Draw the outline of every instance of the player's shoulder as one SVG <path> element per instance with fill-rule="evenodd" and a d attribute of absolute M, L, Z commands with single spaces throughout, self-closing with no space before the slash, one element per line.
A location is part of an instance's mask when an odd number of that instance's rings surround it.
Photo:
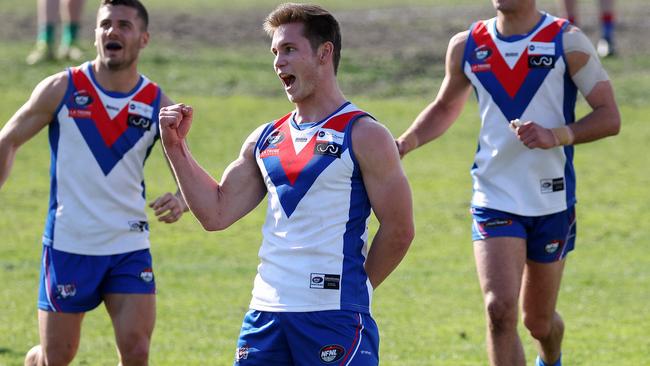
<path fill-rule="evenodd" d="M 62 71 L 44 78 L 35 88 L 32 93 L 31 99 L 38 104 L 57 105 L 64 96 L 68 88 L 69 82 L 69 75 L 67 71 Z"/>
<path fill-rule="evenodd" d="M 386 126 L 369 115 L 366 115 L 359 118 L 352 127 L 352 140 L 355 147 L 359 145 L 364 146 L 370 144 L 370 145 L 394 144 L 394 140 L 392 135 Z"/>

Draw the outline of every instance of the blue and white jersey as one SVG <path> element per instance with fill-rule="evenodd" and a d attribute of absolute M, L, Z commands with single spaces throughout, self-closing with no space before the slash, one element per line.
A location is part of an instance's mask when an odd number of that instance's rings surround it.
<path fill-rule="evenodd" d="M 149 236 L 147 218 L 145 212 L 145 190 L 143 172 L 144 163 L 158 137 L 158 116 L 161 93 L 157 85 L 142 76 L 134 89 L 127 94 L 105 91 L 95 80 L 91 63 L 87 63 L 68 70 L 69 81 L 67 90 L 49 126 L 49 138 L 51 153 L 51 181 L 49 210 L 43 239 L 43 243 L 61 251 L 89 255 L 111 255 L 149 248 Z"/>
<path fill-rule="evenodd" d="M 250 307 L 255 310 L 277 312 L 296 312 L 334 310 L 348 310 L 365 313 L 370 313 L 372 289 L 364 268 L 367 251 L 367 226 L 371 208 L 351 142 L 351 130 L 354 122 L 367 114 L 348 102 L 330 116 L 317 123 L 297 125 L 293 112 L 267 125 L 257 142 L 255 156 L 268 191 L 268 207 L 266 221 L 263 227 L 263 240 L 259 253 L 260 262 L 254 284 L 253 295 Z"/>
<path fill-rule="evenodd" d="M 575 122 L 574 112 L 577 89 L 568 72 L 562 42 L 562 33 L 569 23 L 565 20 L 545 14 L 530 34 L 504 37 L 497 33 L 496 18 L 475 23 L 472 27 L 466 43 L 463 66 L 465 74 L 474 86 L 478 101 L 482 123 L 475 160 L 471 172 L 473 179 L 472 206 L 485 207 L 525 216 L 540 216 L 562 211 L 575 204 L 575 175 L 573 165 L 573 146 L 562 146 L 546 150 L 540 149 L 528 149 L 509 128 L 510 120 L 533 121 L 546 128 L 556 128 Z"/>

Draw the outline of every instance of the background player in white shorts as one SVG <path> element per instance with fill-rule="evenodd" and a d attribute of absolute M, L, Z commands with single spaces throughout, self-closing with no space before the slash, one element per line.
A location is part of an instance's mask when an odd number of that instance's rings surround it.
<path fill-rule="evenodd" d="M 483 295 L 488 326 L 487 347 L 491 365 L 525 365 L 524 352 L 517 332 L 518 306 L 520 293 L 524 324 L 536 341 L 539 354 L 537 365 L 560 365 L 563 321 L 555 309 L 566 255 L 573 247 L 575 236 L 575 175 L 572 162 L 574 144 L 590 142 L 619 132 L 620 118 L 611 85 L 591 44 L 581 31 L 566 21 L 537 10 L 535 0 L 491 0 L 498 14 L 495 18 L 473 24 L 470 30 L 455 35 L 450 41 L 446 58 L 446 75 L 436 99 L 422 111 L 412 125 L 396 142 L 402 155 L 442 135 L 458 117 L 472 89 L 476 92 L 482 122 L 478 148 L 471 171 L 474 183 L 472 199 L 474 254 Z M 592 111 L 576 121 L 574 113 L 577 89 L 583 94 Z"/>

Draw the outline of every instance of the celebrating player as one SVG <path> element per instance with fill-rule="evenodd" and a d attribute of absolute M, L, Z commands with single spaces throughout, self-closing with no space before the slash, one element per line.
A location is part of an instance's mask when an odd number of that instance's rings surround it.
<path fill-rule="evenodd" d="M 336 74 L 340 56 L 341 38 L 338 23 L 332 15 L 320 7 L 302 4 L 283 4 L 274 10 L 265 20 L 265 28 L 272 39 L 271 50 L 274 56 L 274 69 L 296 110 L 255 130 L 244 142 L 239 157 L 227 167 L 220 182 L 216 181 L 201 168 L 191 155 L 185 140 L 192 122 L 192 107 L 181 104 L 161 109 L 160 118 L 163 145 L 189 208 L 208 231 L 225 229 L 252 210 L 268 193 L 268 206 L 250 310 L 245 316 L 238 343 L 235 365 L 315 365 L 325 363 L 353 365 L 378 365 L 379 333 L 370 312 L 372 293 L 397 266 L 407 251 L 414 234 L 410 188 L 402 169 L 397 149 L 388 130 L 345 98 L 337 85 Z M 379 229 L 367 251 L 367 222 L 372 209 L 379 222 Z"/>
<path fill-rule="evenodd" d="M 446 58 L 446 75 L 436 99 L 419 114 L 412 126 L 396 141 L 402 155 L 442 135 L 458 117 L 472 88 L 476 92 L 482 122 L 478 148 L 471 171 L 474 183 L 472 202 L 474 253 L 480 283 L 484 298 L 487 321 L 487 347 L 491 365 L 525 365 L 524 352 L 517 333 L 518 307 L 520 293 L 524 324 L 536 341 L 539 354 L 537 365 L 561 365 L 561 344 L 564 326 L 556 305 L 566 255 L 574 248 L 576 228 L 575 209 L 575 175 L 572 161 L 575 144 L 585 143 L 619 133 L 620 119 L 611 84 L 591 44 L 581 31 L 566 21 L 537 10 L 535 0 L 491 0 L 498 15 L 494 18 L 473 24 L 470 30 L 455 35 L 450 41 Z M 576 122 L 574 112 L 577 90 L 584 96 L 592 110 Z"/>

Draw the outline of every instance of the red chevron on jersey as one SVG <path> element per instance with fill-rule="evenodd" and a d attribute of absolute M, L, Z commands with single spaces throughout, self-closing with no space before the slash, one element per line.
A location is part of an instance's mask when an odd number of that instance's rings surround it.
<path fill-rule="evenodd" d="M 100 134 L 107 147 L 111 147 L 124 133 L 128 127 L 128 103 L 112 120 L 109 116 L 94 86 L 80 68 L 73 68 L 71 73 L 72 77 L 72 81 L 77 91 L 82 92 L 89 96 L 93 102 L 88 104 L 85 109 L 71 109 L 69 115 L 74 118 L 84 118 L 92 121 Z M 158 89 L 156 84 L 152 82 L 147 85 L 132 98 L 132 101 L 148 104 L 152 104 L 157 96 Z"/>
<path fill-rule="evenodd" d="M 511 70 L 498 49 L 487 28 L 486 21 L 481 21 L 474 29 L 471 35 L 478 46 L 486 46 L 492 51 L 492 55 L 482 64 L 473 65 L 473 71 L 477 72 L 486 71 L 491 71 L 502 86 L 510 98 L 514 98 L 525 81 L 529 73 L 528 63 L 528 49 L 524 50 L 515 65 Z M 561 30 L 565 20 L 558 20 L 551 23 L 537 33 L 531 40 L 534 42 L 552 42 L 553 40 Z"/>

